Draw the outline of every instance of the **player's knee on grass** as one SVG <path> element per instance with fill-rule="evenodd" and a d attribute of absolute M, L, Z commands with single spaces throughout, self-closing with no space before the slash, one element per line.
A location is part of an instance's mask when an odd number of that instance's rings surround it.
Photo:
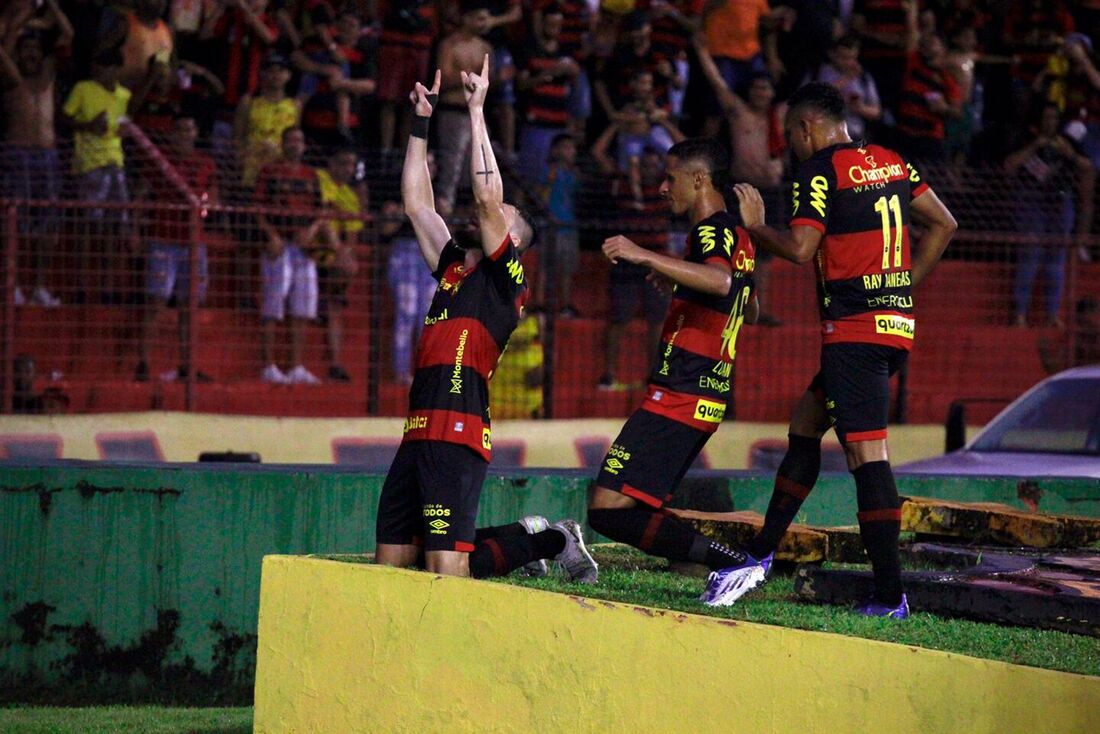
<path fill-rule="evenodd" d="M 376 548 L 375 559 L 376 564 L 406 568 L 416 565 L 421 551 L 419 547 L 415 545 L 379 544 Z"/>
<path fill-rule="evenodd" d="M 433 573 L 456 576 L 470 576 L 469 561 L 469 553 L 457 551 L 426 551 L 425 556 L 425 562 L 426 570 Z"/>

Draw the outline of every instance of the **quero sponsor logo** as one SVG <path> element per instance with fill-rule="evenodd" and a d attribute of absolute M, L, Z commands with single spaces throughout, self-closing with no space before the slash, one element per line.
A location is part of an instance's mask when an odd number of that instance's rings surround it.
<path fill-rule="evenodd" d="M 700 399 L 695 406 L 694 417 L 699 420 L 710 423 L 718 423 L 722 421 L 726 408 L 725 404 L 707 400 Z"/>
<path fill-rule="evenodd" d="M 875 315 L 876 333 L 892 335 L 910 339 L 914 339 L 915 327 L 914 319 L 894 315 Z"/>
<path fill-rule="evenodd" d="M 482 440 L 482 444 L 483 448 L 487 450 L 491 450 L 492 446 L 491 437 L 491 429 L 486 427 L 487 428 L 483 428 Z"/>

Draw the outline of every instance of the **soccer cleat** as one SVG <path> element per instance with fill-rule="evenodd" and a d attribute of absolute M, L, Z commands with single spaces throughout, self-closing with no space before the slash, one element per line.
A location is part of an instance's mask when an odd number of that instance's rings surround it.
<path fill-rule="evenodd" d="M 598 576 L 598 565 L 585 546 L 581 527 L 578 522 L 570 518 L 556 523 L 550 526 L 566 535 L 566 544 L 564 549 L 553 559 L 560 563 L 572 581 L 587 584 L 596 583 Z"/>
<path fill-rule="evenodd" d="M 909 608 L 907 602 L 907 596 L 903 594 L 899 605 L 891 607 L 877 602 L 872 598 L 864 604 L 857 607 L 856 611 L 860 614 L 865 616 L 889 618 L 900 620 L 908 619 L 909 613 Z"/>
<path fill-rule="evenodd" d="M 536 515 L 530 515 L 522 518 L 519 522 L 525 529 L 528 535 L 532 535 L 547 530 L 550 526 L 548 520 L 544 517 Z M 527 564 L 520 570 L 521 574 L 529 577 L 540 578 L 546 576 L 548 572 L 548 565 L 545 559 L 538 559 Z"/>
<path fill-rule="evenodd" d="M 773 553 L 758 561 L 753 556 L 745 554 L 746 560 L 741 564 L 714 571 L 709 575 L 706 588 L 699 600 L 708 606 L 730 606 L 746 593 L 764 582 L 773 560 Z"/>
<path fill-rule="evenodd" d="M 286 374 L 286 381 L 290 384 L 297 384 L 316 385 L 321 384 L 321 380 L 314 375 L 306 368 L 302 365 L 298 365 Z"/>
<path fill-rule="evenodd" d="M 275 384 L 289 384 L 288 376 L 281 371 L 275 364 L 268 364 L 263 370 L 260 377 L 263 381 Z"/>

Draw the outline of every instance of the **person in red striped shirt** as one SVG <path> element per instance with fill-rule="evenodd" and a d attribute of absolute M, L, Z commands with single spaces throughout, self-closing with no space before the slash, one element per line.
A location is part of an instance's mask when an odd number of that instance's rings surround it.
<path fill-rule="evenodd" d="M 772 555 L 818 477 L 821 459 L 821 437 L 834 427 L 856 484 L 860 532 L 874 573 L 874 597 L 859 610 L 866 615 L 905 618 L 909 612 L 902 586 L 898 542 L 901 506 L 888 456 L 887 433 L 890 376 L 905 364 L 914 338 L 913 289 L 936 265 L 956 229 L 955 219 L 913 167 L 894 150 L 852 141 L 847 131 L 845 104 L 840 92 L 830 84 L 816 82 L 803 86 L 790 99 L 784 129 L 799 163 L 793 190 L 794 205 L 789 231 L 781 232 L 766 225 L 763 200 L 757 190 L 745 183 L 735 186 L 744 225 L 759 245 L 794 263 L 815 262 L 822 326 L 821 368 L 795 409 L 789 428 L 789 448 L 779 469 L 762 530 L 745 548 L 752 561 L 739 571 L 740 579 L 732 579 L 725 603 L 731 603 L 764 579 Z M 925 225 L 919 248 L 910 251 L 910 218 Z"/>
<path fill-rule="evenodd" d="M 589 504 L 588 517 L 591 527 L 606 536 L 659 557 L 704 564 L 716 571 L 743 563 L 747 556 L 710 540 L 663 509 L 680 481 L 724 418 L 731 392 L 731 377 L 739 331 L 744 322 L 754 323 L 759 309 L 753 293 L 754 244 L 728 211 L 721 191 L 728 177 L 728 153 L 715 139 L 700 138 L 683 140 L 669 149 L 666 172 L 659 190 L 674 214 L 687 215 L 692 223 L 684 259 L 651 251 L 621 234 L 605 240 L 602 251 L 612 263 L 629 263 L 650 270 L 659 281 L 676 286 L 665 320 L 659 353 L 653 364 L 644 402 L 630 417 L 604 457 Z"/>
<path fill-rule="evenodd" d="M 403 438 L 383 485 L 377 515 L 377 563 L 408 568 L 421 561 L 430 572 L 473 577 L 500 575 L 533 562 L 545 574 L 544 558 L 560 561 L 572 580 L 594 584 L 598 567 L 585 548 L 579 523 L 569 519 L 550 525 L 543 517 L 531 516 L 505 526 L 475 529 L 480 493 L 492 451 L 488 387 L 502 353 L 520 318 L 529 292 L 520 256 L 534 241 L 535 231 L 519 209 L 504 202 L 502 180 L 484 119 L 484 105 L 489 83 L 489 53 L 485 54 L 480 75 L 461 72 L 462 89 L 468 108 L 472 136 L 470 171 L 479 231 L 452 235 L 436 208 L 427 162 L 428 123 L 438 102 L 441 74 L 438 70 L 431 90 L 418 82 L 410 96 L 415 115 L 402 175 L 402 198 L 425 261 L 439 284 L 417 345 L 416 362 Z"/>

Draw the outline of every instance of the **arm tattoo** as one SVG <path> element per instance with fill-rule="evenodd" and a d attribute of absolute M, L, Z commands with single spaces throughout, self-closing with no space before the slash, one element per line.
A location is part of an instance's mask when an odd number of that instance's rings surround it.
<path fill-rule="evenodd" d="M 476 172 L 476 175 L 485 175 L 485 185 L 489 185 L 489 177 L 496 171 L 490 170 L 484 144 L 481 144 L 481 152 L 483 160 L 483 166 L 484 170 Z"/>

